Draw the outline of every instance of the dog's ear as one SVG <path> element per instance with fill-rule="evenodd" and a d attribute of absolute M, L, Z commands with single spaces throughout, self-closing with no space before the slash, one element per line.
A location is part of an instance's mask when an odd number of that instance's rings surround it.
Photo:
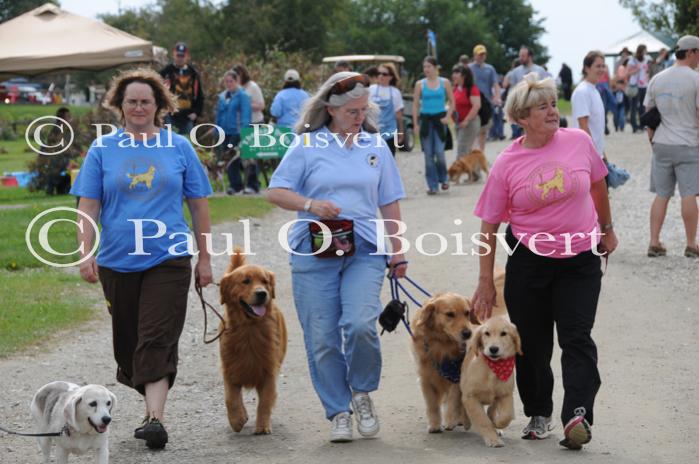
<path fill-rule="evenodd" d="M 226 304 L 229 295 L 232 289 L 233 284 L 232 281 L 233 279 L 227 275 L 221 279 L 220 284 L 220 300 L 221 304 Z"/>
<path fill-rule="evenodd" d="M 477 328 L 468 343 L 469 351 L 475 351 L 477 354 L 482 351 L 483 346 L 482 341 L 482 335 L 485 327 L 481 325 L 481 326 Z"/>
<path fill-rule="evenodd" d="M 416 325 L 419 327 L 425 326 L 426 327 L 433 327 L 433 316 L 436 308 L 433 299 L 430 299 L 424 307 L 420 310 L 417 323 Z"/>
<path fill-rule="evenodd" d="M 76 421 L 77 408 L 82 400 L 82 396 L 77 393 L 73 395 L 65 406 L 63 411 L 66 422 L 71 428 L 76 429 L 80 429 Z"/>
<path fill-rule="evenodd" d="M 521 356 L 523 356 L 523 354 L 521 346 L 521 339 L 517 328 L 516 325 L 511 323 L 511 332 L 513 340 L 515 345 L 516 353 L 520 355 Z"/>
<path fill-rule="evenodd" d="M 275 297 L 275 293 L 276 279 L 275 274 L 271 271 L 266 271 L 268 280 L 269 280 L 270 284 L 270 296 L 273 300 Z"/>
<path fill-rule="evenodd" d="M 117 401 L 117 399 L 114 393 L 113 393 L 109 390 L 106 391 L 108 392 L 111 402 L 109 409 L 110 414 L 112 410 L 116 405 Z"/>

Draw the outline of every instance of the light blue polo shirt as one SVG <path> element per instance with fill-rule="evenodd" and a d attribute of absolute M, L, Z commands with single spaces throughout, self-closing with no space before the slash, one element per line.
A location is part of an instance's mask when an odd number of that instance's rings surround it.
<path fill-rule="evenodd" d="M 376 134 L 361 132 L 356 143 L 347 148 L 337 143 L 327 126 L 308 134 L 308 139 L 304 141 L 304 135 L 299 136 L 299 145 L 289 149 L 271 178 L 269 188 L 289 189 L 307 198 L 331 201 L 342 210 L 337 219 L 353 219 L 355 234 L 376 246 L 376 223 L 369 221 L 380 218 L 378 208 L 404 198 L 405 194 L 401 178 L 394 159 L 385 142 Z M 298 251 L 299 244 L 308 234 L 308 222 L 297 222 L 289 234 L 289 247 Z M 318 219 L 318 217 L 308 212 L 300 211 L 296 219 Z M 336 136 L 344 138 L 344 133 Z"/>
<path fill-rule="evenodd" d="M 101 204 L 100 220 L 102 228 L 97 264 L 121 272 L 139 272 L 173 258 L 188 255 L 186 245 L 176 246 L 174 255 L 167 251 L 170 247 L 187 239 L 181 233 L 191 233 L 183 215 L 183 198 L 202 198 L 211 195 L 212 191 L 207 175 L 192 146 L 186 138 L 172 132 L 170 144 L 167 129 L 161 129 L 159 148 L 154 137 L 144 144 L 143 140 L 131 140 L 121 129 L 114 135 L 101 137 L 93 142 L 70 193 L 76 196 L 100 200 Z M 167 230 L 162 238 L 149 239 L 144 237 L 158 234 L 158 225 L 154 222 L 142 221 L 143 241 L 143 255 L 129 254 L 136 252 L 136 224 L 130 220 L 155 219 L 165 224 Z M 170 240 L 169 236 L 174 233 L 180 233 Z"/>
<path fill-rule="evenodd" d="M 473 62 L 468 65 L 474 76 L 475 82 L 480 92 L 485 95 L 488 101 L 492 101 L 493 93 L 492 89 L 498 81 L 496 72 L 493 66 L 484 62 L 482 66 L 475 62 Z"/>

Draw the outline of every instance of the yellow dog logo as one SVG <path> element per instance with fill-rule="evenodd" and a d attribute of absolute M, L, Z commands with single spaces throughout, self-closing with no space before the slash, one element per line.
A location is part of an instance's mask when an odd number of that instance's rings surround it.
<path fill-rule="evenodd" d="M 131 182 L 128 189 L 132 189 L 136 187 L 141 183 L 144 183 L 148 189 L 152 189 L 152 184 L 156 171 L 155 167 L 151 165 L 145 173 L 135 174 L 128 174 L 127 172 L 127 177 L 131 179 Z"/>
<path fill-rule="evenodd" d="M 561 168 L 557 168 L 556 172 L 554 177 L 548 181 L 545 182 L 540 178 L 543 181 L 536 186 L 541 190 L 542 188 L 541 199 L 544 200 L 548 197 L 549 193 L 552 189 L 557 189 L 561 194 L 565 193 L 563 171 Z"/>

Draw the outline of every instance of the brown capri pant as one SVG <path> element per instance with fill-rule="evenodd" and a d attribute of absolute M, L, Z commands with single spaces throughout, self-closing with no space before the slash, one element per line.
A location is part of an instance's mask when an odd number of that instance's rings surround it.
<path fill-rule="evenodd" d="M 170 389 L 174 383 L 177 372 L 179 338 L 183 330 L 186 314 L 188 292 L 191 279 L 191 256 L 168 260 L 142 272 L 118 272 L 105 267 L 99 267 L 99 276 L 112 320 L 114 357 L 117 363 L 117 381 L 134 389 L 145 395 L 145 384 L 154 382 L 168 376 Z"/>

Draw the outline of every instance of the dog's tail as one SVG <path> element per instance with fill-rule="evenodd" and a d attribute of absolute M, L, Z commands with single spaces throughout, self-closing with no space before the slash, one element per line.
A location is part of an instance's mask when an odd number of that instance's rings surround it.
<path fill-rule="evenodd" d="M 227 274 L 231 272 L 235 269 L 244 265 L 245 263 L 245 255 L 243 255 L 240 247 L 235 247 L 234 252 L 231 257 L 231 262 L 227 270 Z"/>

